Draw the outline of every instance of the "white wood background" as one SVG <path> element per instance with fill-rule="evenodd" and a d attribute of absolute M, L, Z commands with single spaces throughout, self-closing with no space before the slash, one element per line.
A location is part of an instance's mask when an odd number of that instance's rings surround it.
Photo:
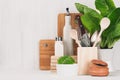
<path fill-rule="evenodd" d="M 75 2 L 79 2 L 89 6 L 90 7 L 94 8 L 94 0 L 0 0 L 0 70 L 8 69 L 9 70 L 26 70 L 30 71 L 34 70 L 38 70 L 39 60 L 38 43 L 40 39 L 54 39 L 55 35 L 56 37 L 57 29 L 57 14 L 63 12 L 65 12 L 65 8 L 68 7 L 69 7 L 71 12 L 77 12 L 77 11 L 74 5 Z M 119 43 L 116 48 L 117 53 L 114 62 L 116 62 L 115 65 L 118 70 L 120 67 L 120 60 L 119 58 L 120 54 L 119 47 Z M 117 6 L 120 6 L 120 0 L 114 0 Z"/>

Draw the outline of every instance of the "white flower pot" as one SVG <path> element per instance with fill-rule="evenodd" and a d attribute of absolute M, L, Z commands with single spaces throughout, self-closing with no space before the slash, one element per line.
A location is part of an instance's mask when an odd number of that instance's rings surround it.
<path fill-rule="evenodd" d="M 113 49 L 99 49 L 99 59 L 103 60 L 104 61 L 108 64 L 109 72 L 113 72 L 114 70 L 112 60 L 113 62 L 113 57 L 114 53 Z"/>
<path fill-rule="evenodd" d="M 62 76 L 77 76 L 78 72 L 78 65 L 76 64 L 56 64 L 57 71 L 57 75 Z"/>

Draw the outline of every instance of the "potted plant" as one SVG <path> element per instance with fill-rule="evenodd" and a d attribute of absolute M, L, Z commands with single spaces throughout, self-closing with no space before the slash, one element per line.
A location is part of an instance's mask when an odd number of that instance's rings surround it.
<path fill-rule="evenodd" d="M 101 39 L 99 43 L 100 53 L 99 53 L 101 56 L 100 60 L 101 59 L 102 59 L 107 62 L 108 62 L 108 63 L 110 70 L 113 69 L 109 66 L 111 66 L 111 62 L 110 62 L 112 59 L 113 53 L 113 49 L 112 49 L 114 45 L 120 38 L 120 7 L 117 8 L 115 5 L 113 0 L 95 0 L 95 6 L 97 10 L 95 10 L 85 5 L 79 3 L 75 3 L 75 5 L 78 11 L 83 14 L 81 17 L 81 21 L 83 25 L 90 35 L 91 36 L 97 31 L 99 32 L 101 28 L 100 27 L 100 22 L 103 17 L 105 17 L 109 18 L 110 22 L 110 24 L 108 28 L 103 31 L 101 35 Z"/>
<path fill-rule="evenodd" d="M 61 76 L 76 76 L 78 71 L 77 68 L 78 68 L 77 64 L 76 64 L 74 59 L 70 56 L 63 56 L 59 58 L 58 58 L 56 66 L 57 72 L 58 75 Z"/>

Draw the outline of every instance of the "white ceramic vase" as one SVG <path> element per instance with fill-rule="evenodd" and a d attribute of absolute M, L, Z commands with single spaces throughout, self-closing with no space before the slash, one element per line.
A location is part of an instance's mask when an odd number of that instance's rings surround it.
<path fill-rule="evenodd" d="M 76 64 L 56 64 L 57 74 L 59 76 L 77 76 L 78 72 L 78 65 Z"/>
<path fill-rule="evenodd" d="M 113 57 L 114 53 L 113 49 L 99 49 L 99 53 L 98 56 L 99 54 L 99 59 L 103 60 L 104 61 L 108 64 L 109 72 L 113 72 L 114 70 L 113 66 L 113 62 L 111 61 L 113 61 Z"/>

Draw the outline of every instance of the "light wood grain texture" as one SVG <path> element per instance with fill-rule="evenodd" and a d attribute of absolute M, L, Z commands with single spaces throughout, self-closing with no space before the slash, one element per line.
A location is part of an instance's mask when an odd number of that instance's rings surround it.
<path fill-rule="evenodd" d="M 50 70 L 50 64 L 51 56 L 55 55 L 54 54 L 54 46 L 55 40 L 40 40 L 39 48 L 40 56 L 39 62 L 40 66 L 39 66 L 41 70 Z"/>
<path fill-rule="evenodd" d="M 54 53 L 54 51 L 50 51 L 44 50 L 46 51 L 40 51 L 40 55 L 53 55 Z"/>
<path fill-rule="evenodd" d="M 49 70 L 50 68 L 50 56 L 48 55 L 40 55 L 40 69 L 45 70 Z"/>
<path fill-rule="evenodd" d="M 65 18 L 66 14 L 65 13 L 62 13 L 58 14 L 58 36 L 64 37 L 63 36 L 63 30 L 65 23 Z M 75 19 L 76 15 L 80 15 L 81 17 L 81 14 L 77 13 L 72 13 L 70 14 L 71 16 L 71 24 L 73 29 L 74 29 L 79 26 L 78 25 L 78 24 L 75 23 Z M 77 55 L 77 47 L 78 47 L 76 43 L 75 44 L 75 40 L 73 46 L 74 44 L 74 55 Z"/>
<path fill-rule="evenodd" d="M 40 51 L 54 51 L 54 46 L 55 40 L 40 40 Z"/>

